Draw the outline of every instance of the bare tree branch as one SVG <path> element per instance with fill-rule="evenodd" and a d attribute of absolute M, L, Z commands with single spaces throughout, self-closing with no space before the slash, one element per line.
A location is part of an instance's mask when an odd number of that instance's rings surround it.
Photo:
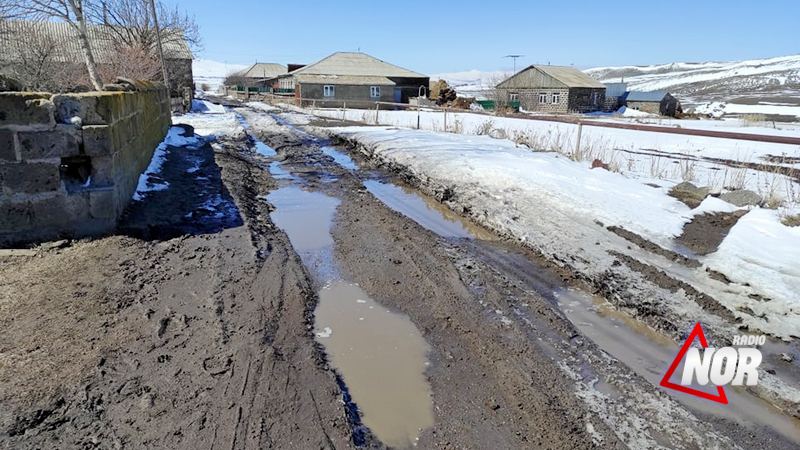
<path fill-rule="evenodd" d="M 54 18 L 66 22 L 76 31 L 90 81 L 93 87 L 97 90 L 102 89 L 92 48 L 88 35 L 87 15 L 92 9 L 91 0 L 7 0 L 11 10 L 16 11 L 22 17 L 40 21 L 46 21 Z"/>

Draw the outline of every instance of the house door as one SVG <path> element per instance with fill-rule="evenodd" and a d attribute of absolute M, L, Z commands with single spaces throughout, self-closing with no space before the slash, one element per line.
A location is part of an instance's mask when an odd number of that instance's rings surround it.
<path fill-rule="evenodd" d="M 394 88 L 394 102 L 397 103 L 402 103 L 402 92 L 401 88 Z"/>

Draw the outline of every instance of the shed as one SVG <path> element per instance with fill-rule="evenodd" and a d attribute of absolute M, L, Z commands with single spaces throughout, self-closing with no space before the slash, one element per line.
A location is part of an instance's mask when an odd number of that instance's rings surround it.
<path fill-rule="evenodd" d="M 682 113 L 682 107 L 679 100 L 666 91 L 661 90 L 655 91 L 631 91 L 627 93 L 624 99 L 624 103 L 626 107 L 650 113 L 674 117 Z"/>

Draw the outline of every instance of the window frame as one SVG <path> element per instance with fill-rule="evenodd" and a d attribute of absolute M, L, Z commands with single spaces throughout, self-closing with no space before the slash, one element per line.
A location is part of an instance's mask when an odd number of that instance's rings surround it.
<path fill-rule="evenodd" d="M 379 86 L 370 86 L 370 98 L 375 99 L 380 99 L 381 97 L 381 87 Z"/>
<path fill-rule="evenodd" d="M 323 85 L 323 97 L 330 98 L 334 98 L 335 96 L 335 85 Z"/>
<path fill-rule="evenodd" d="M 509 93 L 509 100 L 510 102 L 519 101 L 519 94 L 517 93 Z"/>
<path fill-rule="evenodd" d="M 542 104 L 546 104 L 547 102 L 547 98 L 548 96 L 546 92 L 539 92 L 538 97 L 539 103 Z"/>
<path fill-rule="evenodd" d="M 554 92 L 551 94 L 552 102 L 550 103 L 555 104 L 559 104 L 560 102 L 560 92 Z"/>

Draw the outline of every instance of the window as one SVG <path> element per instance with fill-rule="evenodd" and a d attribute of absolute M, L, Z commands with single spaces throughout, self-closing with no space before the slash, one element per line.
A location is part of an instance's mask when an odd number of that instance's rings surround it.
<path fill-rule="evenodd" d="M 554 92 L 553 94 L 552 92 L 552 103 L 554 104 L 558 104 L 560 101 L 560 93 L 558 93 Z"/>
<path fill-rule="evenodd" d="M 539 103 L 546 103 L 547 101 L 547 94 L 545 93 L 539 93 Z"/>
<path fill-rule="evenodd" d="M 519 97 L 517 93 L 510 93 L 509 96 L 509 101 L 514 102 L 518 101 L 519 99 Z"/>
<path fill-rule="evenodd" d="M 370 89 L 370 97 L 373 98 L 380 98 L 381 94 L 381 90 L 380 86 L 371 86 Z"/>
<path fill-rule="evenodd" d="M 598 92 L 592 92 L 591 100 L 593 105 L 597 105 L 598 103 Z"/>
<path fill-rule="evenodd" d="M 323 89 L 323 93 L 324 97 L 334 97 L 335 95 L 335 87 L 332 85 L 324 85 Z"/>

